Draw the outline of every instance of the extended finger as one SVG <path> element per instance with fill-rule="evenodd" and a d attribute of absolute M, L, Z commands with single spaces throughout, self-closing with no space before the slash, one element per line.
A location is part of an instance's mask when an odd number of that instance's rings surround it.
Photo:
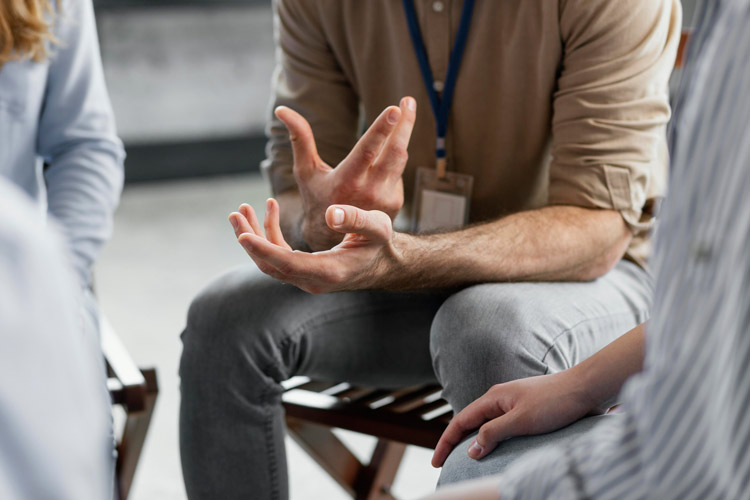
<path fill-rule="evenodd" d="M 484 457 L 496 448 L 498 443 L 507 438 L 518 435 L 516 428 L 517 419 L 513 418 L 513 411 L 509 413 L 501 416 L 488 422 L 481 426 L 476 437 L 470 445 L 467 451 L 469 457 L 478 460 Z"/>
<path fill-rule="evenodd" d="M 244 215 L 238 212 L 231 212 L 228 218 L 234 229 L 234 232 L 237 237 L 244 233 L 255 233 Z"/>
<path fill-rule="evenodd" d="M 318 157 L 318 154 L 312 129 L 306 119 L 301 115 L 295 111 L 285 106 L 280 106 L 275 109 L 275 114 L 287 127 L 294 154 L 294 162 L 295 168 L 302 177 L 306 176 L 311 172 L 315 165 Z"/>
<path fill-rule="evenodd" d="M 264 220 L 264 225 L 266 237 L 270 242 L 287 249 L 291 251 L 291 246 L 287 244 L 283 236 L 280 226 L 280 210 L 278 202 L 274 198 L 269 198 L 266 203 L 266 214 Z"/>
<path fill-rule="evenodd" d="M 366 172 L 376 159 L 382 150 L 384 144 L 399 122 L 402 113 L 399 107 L 393 106 L 388 106 L 376 119 L 362 136 L 349 154 L 339 167 L 346 175 L 355 176 L 359 176 Z"/>
<path fill-rule="evenodd" d="M 433 467 L 441 467 L 452 450 L 468 435 L 486 422 L 502 415 L 502 411 L 494 400 L 493 394 L 486 394 L 481 397 L 470 404 L 455 416 L 451 421 L 441 436 L 433 454 L 432 463 Z"/>
<path fill-rule="evenodd" d="M 297 252 L 274 244 L 263 238 L 248 233 L 242 235 L 238 240 L 248 253 L 256 259 L 258 259 L 274 267 L 284 276 L 284 280 L 295 284 L 294 278 L 299 277 L 306 279 L 315 278 L 319 273 L 319 268 L 312 254 L 301 252 Z"/>
<path fill-rule="evenodd" d="M 375 210 L 368 211 L 348 205 L 332 205 L 327 210 L 325 215 L 328 226 L 334 230 L 343 233 L 350 233 L 359 234 L 375 241 L 386 241 L 390 240 L 392 233 L 392 223 L 389 216 L 383 212 Z"/>
<path fill-rule="evenodd" d="M 281 273 L 277 269 L 248 251 L 246 246 L 241 243 L 246 252 L 256 265 L 263 273 L 276 279 L 283 282 L 286 282 L 286 277 Z"/>
<path fill-rule="evenodd" d="M 244 216 L 253 230 L 253 233 L 260 237 L 264 237 L 264 233 L 261 227 L 254 209 L 250 205 L 246 204 L 242 204 L 239 208 L 240 214 Z"/>
<path fill-rule="evenodd" d="M 390 176 L 400 176 L 404 170 L 408 156 L 407 150 L 416 119 L 416 102 L 414 98 L 410 97 L 406 97 L 400 102 L 401 115 L 401 119 L 391 134 L 386 141 L 380 155 L 373 165 L 373 174 L 381 177 Z"/>

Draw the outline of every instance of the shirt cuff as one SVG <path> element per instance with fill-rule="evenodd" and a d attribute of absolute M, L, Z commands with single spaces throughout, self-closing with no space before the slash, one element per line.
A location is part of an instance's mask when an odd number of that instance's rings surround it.
<path fill-rule="evenodd" d="M 553 165 L 550 172 L 549 205 L 567 205 L 591 208 L 614 210 L 619 212 L 634 236 L 642 234 L 652 229 L 654 219 L 653 203 L 647 203 L 645 185 L 647 179 L 634 179 L 630 169 L 611 165 L 595 165 L 583 166 Z"/>

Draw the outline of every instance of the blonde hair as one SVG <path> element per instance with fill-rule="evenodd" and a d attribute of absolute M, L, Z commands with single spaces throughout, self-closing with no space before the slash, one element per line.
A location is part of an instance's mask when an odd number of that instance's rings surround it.
<path fill-rule="evenodd" d="M 55 12 L 53 1 L 59 7 L 59 0 L 1 0 L 0 5 L 0 67 L 12 60 L 31 59 L 38 62 L 43 62 L 49 56 L 48 43 L 56 43 L 51 26 L 54 20 Z"/>

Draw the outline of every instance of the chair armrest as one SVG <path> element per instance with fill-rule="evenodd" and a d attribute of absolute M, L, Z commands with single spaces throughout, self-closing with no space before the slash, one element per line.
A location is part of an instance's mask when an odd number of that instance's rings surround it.
<path fill-rule="evenodd" d="M 107 364 L 108 372 L 108 387 L 114 404 L 126 406 L 129 411 L 134 412 L 143 411 L 146 405 L 147 382 L 138 367 L 130 356 L 126 348 L 106 317 L 102 316 L 100 322 L 101 347 Z"/>

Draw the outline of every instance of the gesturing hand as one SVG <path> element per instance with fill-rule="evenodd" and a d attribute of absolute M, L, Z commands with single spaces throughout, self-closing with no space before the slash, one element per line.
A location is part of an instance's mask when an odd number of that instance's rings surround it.
<path fill-rule="evenodd" d="M 294 156 L 294 173 L 303 202 L 304 214 L 301 229 L 302 236 L 312 250 L 326 250 L 341 241 L 342 234 L 330 228 L 325 221 L 326 210 L 333 204 L 343 204 L 356 206 L 366 210 L 378 210 L 384 212 L 393 220 L 403 205 L 404 199 L 402 175 L 408 157 L 407 149 L 416 116 L 416 101 L 409 96 L 401 100 L 400 107 L 391 106 L 385 109 L 360 139 L 347 157 L 335 169 L 326 164 L 318 154 L 312 130 L 309 124 L 300 114 L 284 106 L 276 108 L 276 115 L 286 126 L 290 133 Z"/>
<path fill-rule="evenodd" d="M 269 199 L 266 206 L 265 231 L 260 226 L 253 208 L 243 203 L 238 212 L 230 214 L 229 218 L 239 242 L 262 271 L 278 280 L 292 284 L 311 293 L 318 293 L 371 287 L 379 277 L 388 273 L 389 265 L 395 262 L 395 253 L 392 246 L 392 224 L 389 216 L 380 211 L 366 211 L 349 205 L 335 205 L 328 207 L 325 213 L 325 221 L 332 230 L 345 235 L 342 242 L 330 250 L 314 253 L 309 253 L 293 250 L 285 241 L 279 225 L 279 206 L 275 199 Z"/>
<path fill-rule="evenodd" d="M 468 448 L 468 456 L 475 459 L 482 458 L 492 451 L 500 441 L 513 436 L 547 433 L 562 428 L 588 414 L 596 412 L 584 389 L 576 378 L 574 371 L 567 370 L 560 373 L 522 379 L 494 386 L 488 392 L 465 408 L 454 417 L 442 435 L 435 450 L 432 461 L 433 467 L 441 467 L 452 450 L 468 435 L 478 429 L 478 435 Z"/>

